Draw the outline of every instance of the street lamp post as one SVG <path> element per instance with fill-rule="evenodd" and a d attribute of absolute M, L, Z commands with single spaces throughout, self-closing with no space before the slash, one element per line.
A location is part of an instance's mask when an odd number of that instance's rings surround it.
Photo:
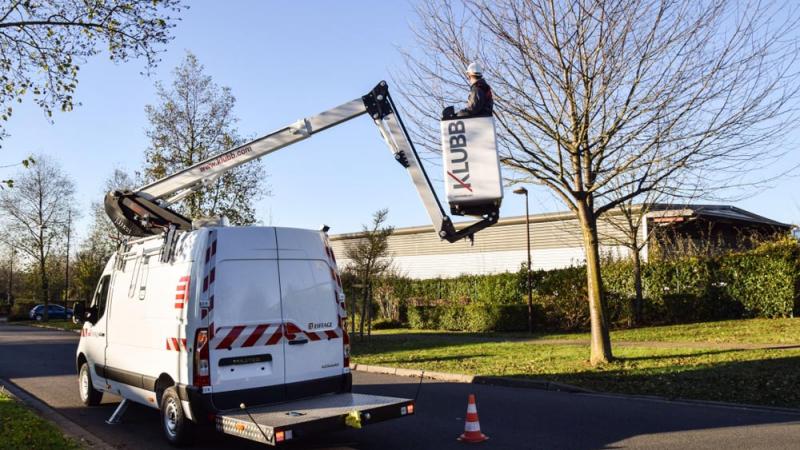
<path fill-rule="evenodd" d="M 531 278 L 532 270 L 531 245 L 530 228 L 529 203 L 528 191 L 525 187 L 521 187 L 514 190 L 513 193 L 525 196 L 526 235 L 527 243 L 527 261 L 526 280 L 528 300 L 528 328 L 529 332 L 533 333 L 532 291 L 532 282 Z"/>
<path fill-rule="evenodd" d="M 71 210 L 68 211 L 67 228 L 66 253 L 65 272 L 65 282 L 64 301 L 64 305 L 65 311 L 68 307 L 69 294 L 70 286 L 70 265 L 69 267 L 70 259 L 70 248 L 71 226 Z"/>

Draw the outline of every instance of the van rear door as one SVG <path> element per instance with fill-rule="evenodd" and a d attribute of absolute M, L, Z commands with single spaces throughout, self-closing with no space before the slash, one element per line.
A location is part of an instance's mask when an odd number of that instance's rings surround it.
<path fill-rule="evenodd" d="M 285 369 L 288 398 L 294 398 L 341 390 L 341 377 L 343 373 L 343 349 L 335 282 L 321 233 L 308 230 L 277 228 L 281 296 L 286 334 L 285 357 Z"/>
<path fill-rule="evenodd" d="M 209 264 L 212 265 L 203 281 L 212 297 L 208 318 L 209 328 L 214 330 L 210 340 L 210 373 L 215 406 L 221 409 L 238 407 L 239 403 L 258 404 L 284 400 L 284 346 L 281 330 L 281 304 L 279 274 L 276 248 L 275 231 L 271 228 L 254 227 L 250 228 L 224 228 L 211 231 L 208 244 Z M 226 395 L 226 391 L 252 390 Z"/>

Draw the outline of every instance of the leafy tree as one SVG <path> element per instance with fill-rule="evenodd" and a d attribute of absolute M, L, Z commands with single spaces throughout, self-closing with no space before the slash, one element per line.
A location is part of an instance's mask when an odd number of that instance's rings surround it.
<path fill-rule="evenodd" d="M 106 264 L 109 255 L 106 247 L 99 242 L 94 240 L 87 240 L 81 247 L 76 256 L 73 265 L 73 280 L 75 292 L 79 300 L 86 301 L 90 299 Z"/>
<path fill-rule="evenodd" d="M 45 305 L 49 304 L 50 279 L 48 265 L 51 256 L 59 252 L 63 244 L 69 215 L 72 208 L 72 217 L 79 216 L 74 209 L 74 184 L 55 161 L 45 156 L 36 156 L 37 163 L 27 170 L 19 173 L 14 188 L 0 191 L 0 210 L 3 214 L 4 238 L 22 254 L 35 263 L 38 270 L 39 298 Z"/>
<path fill-rule="evenodd" d="M 392 264 L 392 260 L 388 252 L 388 239 L 393 234 L 394 228 L 385 224 L 388 214 L 388 209 L 381 209 L 373 214 L 373 219 L 371 225 L 364 225 L 361 238 L 349 245 L 345 250 L 345 255 L 349 262 L 347 269 L 355 273 L 363 291 L 363 299 L 361 305 L 360 336 L 363 340 L 365 322 L 370 311 L 370 292 L 377 278 L 381 276 Z M 355 309 L 355 301 L 351 308 Z M 353 320 L 351 327 L 355 326 Z"/>
<path fill-rule="evenodd" d="M 219 87 L 205 71 L 194 54 L 188 53 L 182 63 L 173 71 L 174 79 L 169 88 L 157 82 L 158 104 L 145 106 L 150 126 L 146 134 L 150 139 L 150 146 L 146 152 L 146 163 L 144 174 L 148 181 L 155 181 L 245 142 L 234 126 L 237 119 L 233 113 L 235 98 L 228 87 Z M 254 161 L 227 172 L 190 195 L 175 207 L 178 211 L 192 218 L 204 216 L 225 215 L 233 224 L 242 225 L 255 222 L 255 208 L 253 203 L 267 193 L 263 181 L 266 176 L 261 161 Z"/>
<path fill-rule="evenodd" d="M 30 167 L 30 165 L 35 164 L 35 159 L 31 156 L 24 159 L 18 163 L 14 164 L 0 165 L 0 169 L 7 169 L 21 165 L 26 168 Z M 0 189 L 8 188 L 12 188 L 14 183 L 13 179 L 0 179 Z M 0 130 L 0 135 L 2 134 Z"/>
<path fill-rule="evenodd" d="M 112 61 L 127 61 L 131 59 L 143 58 L 148 69 L 158 64 L 158 47 L 171 39 L 170 33 L 181 7 L 179 0 L 130 1 L 120 0 L 50 0 L 46 1 L 24 0 L 9 0 L 0 7 L 0 109 L 0 138 L 3 134 L 2 123 L 7 121 L 12 113 L 12 103 L 21 101 L 28 94 L 50 117 L 56 108 L 66 111 L 73 109 L 80 65 L 89 57 L 106 50 Z"/>

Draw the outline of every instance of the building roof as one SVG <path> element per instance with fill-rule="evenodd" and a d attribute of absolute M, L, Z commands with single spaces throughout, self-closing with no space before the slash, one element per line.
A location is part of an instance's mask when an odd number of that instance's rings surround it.
<path fill-rule="evenodd" d="M 690 218 L 704 217 L 737 222 L 745 222 L 766 225 L 787 230 L 791 229 L 792 225 L 779 222 L 733 206 L 717 204 L 671 204 L 657 203 L 649 206 L 648 216 L 654 218 L 675 218 L 679 217 Z M 570 211 L 530 214 L 530 223 L 540 223 L 575 219 L 575 214 Z M 425 225 L 399 228 L 395 229 L 393 235 L 397 236 L 433 232 L 433 225 Z M 525 215 L 501 218 L 494 227 L 506 225 L 515 225 L 525 223 Z M 337 240 L 357 238 L 362 236 L 362 232 L 334 234 L 330 240 Z M 645 205 L 634 205 L 634 209 L 641 209 Z M 459 228 L 459 222 L 455 226 Z"/>
<path fill-rule="evenodd" d="M 656 204 L 651 207 L 650 217 L 703 217 L 726 221 L 743 222 L 765 225 L 788 230 L 793 226 L 779 222 L 756 214 L 734 206 L 715 204 L 692 204 L 680 205 Z"/>

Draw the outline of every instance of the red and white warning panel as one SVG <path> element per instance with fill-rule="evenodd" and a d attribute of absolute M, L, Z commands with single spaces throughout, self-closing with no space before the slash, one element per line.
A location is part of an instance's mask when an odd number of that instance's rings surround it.
<path fill-rule="evenodd" d="M 499 160 L 497 150 L 494 121 L 493 117 L 475 117 L 441 121 L 441 129 L 445 190 L 452 214 L 481 216 L 499 208 L 503 195 Z"/>

